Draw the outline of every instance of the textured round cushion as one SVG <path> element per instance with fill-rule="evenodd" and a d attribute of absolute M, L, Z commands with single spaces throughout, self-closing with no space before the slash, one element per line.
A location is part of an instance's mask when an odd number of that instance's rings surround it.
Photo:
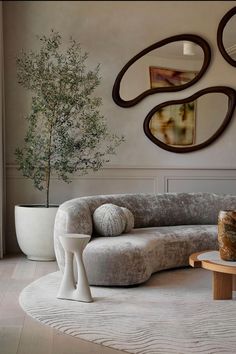
<path fill-rule="evenodd" d="M 123 233 L 126 227 L 126 215 L 123 211 L 122 208 L 116 205 L 112 204 L 103 204 L 94 211 L 93 218 L 94 226 L 96 231 L 99 235 L 106 236 L 117 236 Z"/>
<path fill-rule="evenodd" d="M 132 212 L 128 209 L 124 207 L 121 207 L 121 208 L 124 213 L 126 217 L 126 225 L 124 231 L 126 233 L 130 231 L 134 228 L 134 217 Z"/>

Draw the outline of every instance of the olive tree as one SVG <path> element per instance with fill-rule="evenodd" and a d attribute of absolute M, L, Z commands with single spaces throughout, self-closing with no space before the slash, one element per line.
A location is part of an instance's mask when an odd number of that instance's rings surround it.
<path fill-rule="evenodd" d="M 69 183 L 72 173 L 86 174 L 90 170 L 96 171 L 102 168 L 105 163 L 109 161 L 108 156 L 115 153 L 116 147 L 125 139 L 110 132 L 104 117 L 100 112 L 102 100 L 94 95 L 94 91 L 100 83 L 99 70 L 99 64 L 94 70 L 88 70 L 86 64 L 88 53 L 82 52 L 80 44 L 71 38 L 66 49 L 62 51 L 62 38 L 60 34 L 52 30 L 48 36 L 36 37 L 40 42 L 40 49 L 36 51 L 22 51 L 16 60 L 18 84 L 30 91 L 32 95 L 30 112 L 26 115 L 27 123 L 27 129 L 23 145 L 17 148 L 15 152 L 18 165 L 24 176 L 31 179 L 35 187 L 46 194 L 45 206 L 49 208 L 50 194 L 50 184 L 53 173 L 60 179 Z"/>

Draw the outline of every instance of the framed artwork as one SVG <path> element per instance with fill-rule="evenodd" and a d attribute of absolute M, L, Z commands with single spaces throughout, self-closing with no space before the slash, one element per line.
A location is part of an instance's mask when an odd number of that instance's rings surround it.
<path fill-rule="evenodd" d="M 188 71 L 182 71 L 174 69 L 166 68 L 156 67 L 150 66 L 152 67 L 149 67 L 150 78 L 150 82 L 151 88 L 164 87 L 179 86 L 187 83 L 194 79 L 197 73 L 198 72 Z"/>
<path fill-rule="evenodd" d="M 193 102 L 186 103 L 175 105 L 170 105 L 164 107 L 154 114 L 150 121 L 149 126 L 152 135 L 164 143 L 170 145 L 184 146 L 189 145 L 193 145 L 195 142 L 195 115 L 196 111 L 195 106 L 196 104 L 194 100 Z"/>
<path fill-rule="evenodd" d="M 175 105 L 165 106 L 154 115 L 150 121 L 149 126 L 150 130 L 154 137 L 169 145 L 174 145 L 181 146 L 192 145 L 195 143 L 196 125 L 196 102 L 192 102 Z M 193 79 L 197 73 L 192 71 L 181 71 L 173 69 L 156 67 L 149 67 L 150 77 L 150 84 L 151 88 L 177 86 L 185 84 Z"/>

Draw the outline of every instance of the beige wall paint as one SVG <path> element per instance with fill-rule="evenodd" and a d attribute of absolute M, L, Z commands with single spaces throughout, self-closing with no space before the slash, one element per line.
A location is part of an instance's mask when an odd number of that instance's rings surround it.
<path fill-rule="evenodd" d="M 236 156 L 234 146 L 234 139 L 236 132 L 236 123 L 234 119 L 229 128 L 215 144 L 203 150 L 189 154 L 179 155 L 165 151 L 156 146 L 145 137 L 142 126 L 144 118 L 153 106 L 163 101 L 188 96 L 198 89 L 214 85 L 229 85 L 236 88 L 236 81 L 235 68 L 229 65 L 222 57 L 217 48 L 216 41 L 216 34 L 218 23 L 227 10 L 236 5 L 236 1 L 102 1 L 6 1 L 4 6 L 5 53 L 6 61 L 7 133 L 7 163 L 14 163 L 14 152 L 16 145 L 21 143 L 24 133 L 25 123 L 23 117 L 28 105 L 27 94 L 16 82 L 15 56 L 22 47 L 30 49 L 36 47 L 35 35 L 46 33 L 52 28 L 60 31 L 67 41 L 70 35 L 81 42 L 83 48 L 89 52 L 90 56 L 89 63 L 94 66 L 101 62 L 102 83 L 97 92 L 103 99 L 103 111 L 112 129 L 119 133 L 125 134 L 127 142 L 119 149 L 117 156 L 112 159 L 112 164 L 124 166 L 133 166 L 198 167 L 209 167 L 209 159 L 212 167 L 236 167 Z M 126 62 L 136 53 L 158 40 L 180 33 L 193 33 L 203 36 L 210 44 L 212 48 L 212 62 L 206 74 L 195 86 L 178 93 L 162 94 L 149 97 L 134 107 L 125 109 L 117 106 L 111 98 L 112 87 L 117 74 Z"/>
<path fill-rule="evenodd" d="M 153 144 L 145 135 L 143 131 L 143 121 L 148 112 L 156 105 L 164 101 L 186 97 L 203 88 L 216 85 L 228 85 L 236 89 L 236 69 L 228 64 L 222 57 L 217 48 L 216 39 L 217 26 L 224 13 L 236 5 L 236 1 L 5 1 L 4 6 L 4 19 L 6 95 L 6 159 L 9 171 L 8 186 L 8 234 L 7 245 L 9 250 L 16 250 L 14 231 L 13 207 L 15 203 L 36 202 L 43 197 L 34 192 L 30 182 L 22 182 L 18 174 L 12 173 L 11 165 L 15 164 L 14 151 L 17 145 L 22 143 L 25 130 L 24 116 L 30 103 L 30 96 L 17 84 L 16 75 L 15 57 L 21 48 L 32 49 L 38 48 L 34 36 L 48 33 L 52 28 L 60 31 L 66 41 L 72 36 L 81 43 L 83 49 L 89 52 L 88 64 L 94 67 L 97 63 L 101 63 L 101 70 L 102 82 L 96 93 L 103 98 L 103 112 L 112 130 L 126 136 L 126 142 L 118 150 L 117 155 L 113 157 L 109 165 L 117 167 L 121 169 L 141 167 L 145 173 L 150 168 L 183 168 L 187 169 L 200 168 L 236 168 L 235 140 L 236 132 L 236 113 L 229 127 L 217 142 L 202 150 L 187 154 L 177 154 L 168 152 Z M 113 84 L 117 74 L 130 58 L 146 47 L 164 38 L 181 33 L 188 33 L 197 34 L 205 38 L 209 43 L 212 49 L 212 60 L 210 66 L 205 75 L 196 85 L 180 92 L 154 95 L 147 98 L 134 107 L 125 109 L 118 106 L 113 102 L 111 95 Z M 83 192 L 83 186 L 73 181 L 72 185 L 65 185 L 56 189 L 52 199 L 61 202 L 69 197 L 89 193 L 110 192 L 110 185 L 106 190 L 106 183 L 100 188 L 95 179 L 90 190 L 87 186 Z M 123 191 L 149 191 L 149 188 L 137 183 L 137 187 L 124 188 Z M 119 187 L 114 186 L 113 193 L 122 190 L 120 181 Z M 125 181 L 123 185 L 129 186 Z"/>

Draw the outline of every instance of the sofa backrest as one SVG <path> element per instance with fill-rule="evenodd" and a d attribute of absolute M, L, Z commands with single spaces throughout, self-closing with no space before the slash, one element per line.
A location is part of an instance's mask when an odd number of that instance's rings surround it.
<path fill-rule="evenodd" d="M 159 226 L 190 225 L 204 225 L 217 224 L 218 215 L 220 210 L 225 210 L 236 209 L 236 196 L 228 195 L 219 195 L 208 193 L 166 193 L 162 194 L 131 194 L 101 195 L 72 199 L 60 205 L 55 219 L 54 236 L 54 246 L 58 264 L 61 270 L 64 266 L 64 251 L 59 240 L 59 236 L 66 233 L 79 233 L 93 235 L 93 220 L 92 216 L 96 208 L 105 203 L 112 203 L 130 209 L 134 215 L 135 223 L 135 228 L 139 228 Z"/>
<path fill-rule="evenodd" d="M 130 209 L 134 215 L 135 223 L 135 228 L 146 227 L 163 226 L 209 224 L 217 224 L 218 215 L 220 210 L 236 209 L 236 196 L 228 195 L 219 195 L 211 193 L 165 193 L 161 194 L 123 194 L 94 196 L 80 198 L 86 202 L 90 210 L 91 216 L 97 207 L 105 203 L 112 203 Z"/>

